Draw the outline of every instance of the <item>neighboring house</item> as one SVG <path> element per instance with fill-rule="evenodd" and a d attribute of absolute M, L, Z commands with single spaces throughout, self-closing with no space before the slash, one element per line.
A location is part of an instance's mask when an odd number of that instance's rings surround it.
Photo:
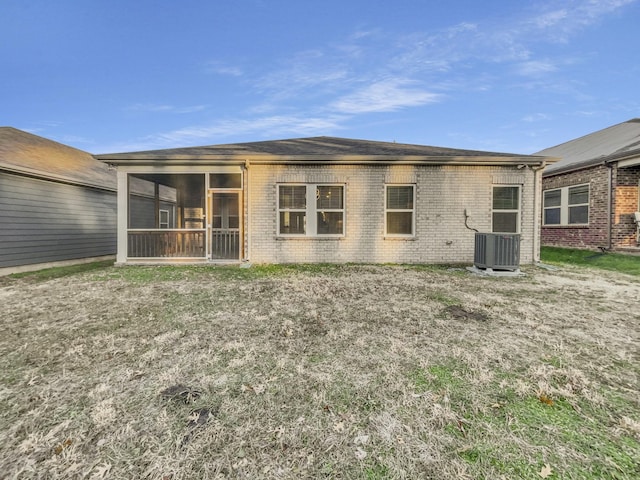
<path fill-rule="evenodd" d="M 539 234 L 541 173 L 546 157 L 484 152 L 327 137 L 307 138 L 115 154 L 97 155 L 98 159 L 118 169 L 118 263 L 199 262 L 250 261 L 256 263 L 354 262 L 383 263 L 471 263 L 474 258 L 474 228 L 482 232 L 513 232 L 521 234 L 520 254 L 523 264 L 539 260 Z M 153 184 L 154 209 L 135 209 L 134 181 Z"/>
<path fill-rule="evenodd" d="M 633 119 L 542 151 L 536 155 L 549 155 L 563 159 L 546 168 L 543 174 L 543 210 L 542 245 L 595 249 L 599 248 L 640 253 L 640 119 Z"/>
<path fill-rule="evenodd" d="M 116 174 L 103 163 L 98 161 L 89 153 L 10 127 L 0 127 L 0 274 L 31 270 L 71 262 L 86 261 L 116 255 Z"/>

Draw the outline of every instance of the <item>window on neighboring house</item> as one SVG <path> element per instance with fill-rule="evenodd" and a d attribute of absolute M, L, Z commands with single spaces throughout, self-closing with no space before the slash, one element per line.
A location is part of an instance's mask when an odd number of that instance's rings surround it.
<path fill-rule="evenodd" d="M 584 225 L 588 224 L 589 214 L 589 184 L 573 186 L 549 190 L 544 191 L 543 207 L 544 211 L 543 221 L 544 225 Z"/>
<path fill-rule="evenodd" d="M 415 236 L 415 185 L 386 185 L 385 194 L 385 236 Z"/>
<path fill-rule="evenodd" d="M 580 185 L 582 186 L 570 187 L 568 190 L 568 196 L 569 224 L 588 224 L 589 200 L 589 185 Z"/>
<path fill-rule="evenodd" d="M 301 184 L 279 184 L 278 189 L 278 233 L 282 236 L 344 236 L 344 185 Z"/>
<path fill-rule="evenodd" d="M 492 232 L 501 233 L 518 233 L 520 221 L 520 186 L 493 186 L 492 213 Z"/>
<path fill-rule="evenodd" d="M 159 211 L 159 228 L 169 229 L 169 210 L 161 209 Z"/>

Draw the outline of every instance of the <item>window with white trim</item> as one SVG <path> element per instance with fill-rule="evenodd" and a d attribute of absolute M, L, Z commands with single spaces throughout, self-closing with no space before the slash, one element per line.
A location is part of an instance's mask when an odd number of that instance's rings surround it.
<path fill-rule="evenodd" d="M 281 184 L 277 185 L 278 193 L 278 236 L 339 237 L 344 236 L 344 220 L 345 216 L 344 199 L 344 185 L 326 184 Z"/>
<path fill-rule="evenodd" d="M 170 217 L 169 214 L 169 210 L 164 209 L 160 209 L 159 212 L 159 228 L 169 229 L 169 221 Z"/>
<path fill-rule="evenodd" d="M 543 224 L 547 226 L 560 225 L 587 225 L 589 222 L 589 184 L 577 185 L 547 190 L 543 192 Z"/>
<path fill-rule="evenodd" d="M 385 236 L 411 237 L 415 235 L 415 185 L 385 185 Z"/>
<path fill-rule="evenodd" d="M 492 232 L 497 233 L 518 233 L 520 222 L 520 186 L 494 186 L 492 198 Z"/>

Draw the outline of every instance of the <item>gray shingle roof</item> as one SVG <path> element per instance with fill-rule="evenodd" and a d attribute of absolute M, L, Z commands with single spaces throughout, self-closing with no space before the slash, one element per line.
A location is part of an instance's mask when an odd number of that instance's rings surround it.
<path fill-rule="evenodd" d="M 400 162 L 405 161 L 435 163 L 462 162 L 482 164 L 491 163 L 540 163 L 543 159 L 535 156 L 448 148 L 408 144 L 328 137 L 303 138 L 216 145 L 149 151 L 96 155 L 97 159 L 113 164 L 187 160 L 193 161 L 204 160 L 218 160 L 287 163 L 318 163 Z"/>
<path fill-rule="evenodd" d="M 544 177 L 608 162 L 635 155 L 640 155 L 640 119 L 636 118 L 595 132 L 587 135 L 538 152 L 534 155 L 546 155 L 563 158 L 558 162 L 544 169 Z"/>
<path fill-rule="evenodd" d="M 10 127 L 0 127 L 0 170 L 9 171 L 44 178 L 54 179 L 59 181 L 96 187 L 116 191 L 116 174 L 105 164 L 96 160 L 91 154 L 27 132 Z"/>

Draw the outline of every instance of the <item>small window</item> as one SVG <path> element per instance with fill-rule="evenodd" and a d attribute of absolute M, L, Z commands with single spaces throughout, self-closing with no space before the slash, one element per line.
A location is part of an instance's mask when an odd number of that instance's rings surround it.
<path fill-rule="evenodd" d="M 588 224 L 589 185 L 582 185 L 580 186 L 572 187 L 568 189 L 568 224 Z"/>
<path fill-rule="evenodd" d="M 575 225 L 587 225 L 589 222 L 589 185 L 585 184 L 544 191 L 544 208 L 543 225 L 550 226 L 558 225 L 562 226 Z"/>
<path fill-rule="evenodd" d="M 415 185 L 387 185 L 385 193 L 385 235 L 390 236 L 414 236 L 415 198 Z"/>
<path fill-rule="evenodd" d="M 278 185 L 278 234 L 285 236 L 344 236 L 344 185 L 320 185 L 316 184 L 294 185 L 283 185 Z"/>
<path fill-rule="evenodd" d="M 164 229 L 168 229 L 169 227 L 169 210 L 160 209 L 159 212 L 159 228 Z"/>
<path fill-rule="evenodd" d="M 316 192 L 317 235 L 339 235 L 343 234 L 343 218 L 344 214 L 343 201 L 343 186 L 318 186 Z"/>
<path fill-rule="evenodd" d="M 557 189 L 557 190 L 544 191 L 544 225 L 551 225 L 560 224 L 561 220 L 561 190 Z"/>
<path fill-rule="evenodd" d="M 519 233 L 520 208 L 520 186 L 496 186 L 493 188 L 492 213 L 492 231 L 502 233 Z"/>
<path fill-rule="evenodd" d="M 305 235 L 306 229 L 306 186 L 302 185 L 280 185 L 278 198 L 279 204 L 279 234 Z"/>
<path fill-rule="evenodd" d="M 210 175 L 209 183 L 210 182 L 209 188 L 214 189 L 238 189 L 242 188 L 242 173 L 216 173 Z"/>

